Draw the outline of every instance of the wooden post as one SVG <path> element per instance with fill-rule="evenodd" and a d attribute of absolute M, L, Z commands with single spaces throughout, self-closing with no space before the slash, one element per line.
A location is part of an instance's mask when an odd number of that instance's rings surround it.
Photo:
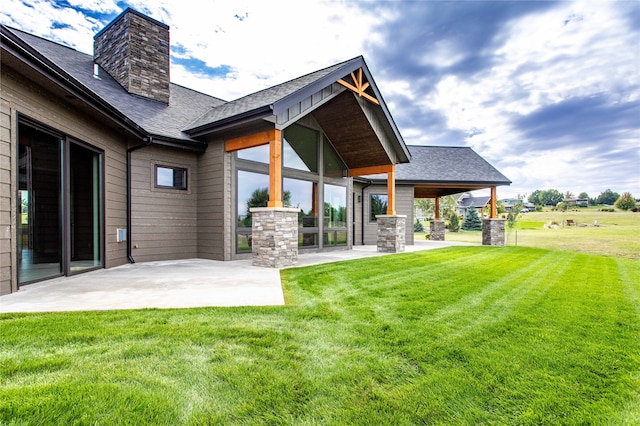
<path fill-rule="evenodd" d="M 387 174 L 388 176 L 387 188 L 388 194 L 388 200 L 387 215 L 396 215 L 395 196 L 396 189 L 395 186 L 395 165 L 391 165 L 391 167 Z"/>
<path fill-rule="evenodd" d="M 282 146 L 281 131 L 276 129 L 274 132 L 274 137 L 269 142 L 269 193 L 268 207 L 283 207 L 282 194 Z"/>
<path fill-rule="evenodd" d="M 439 197 L 436 197 L 435 200 L 435 220 L 439 220 L 440 218 L 440 206 Z"/>
<path fill-rule="evenodd" d="M 495 185 L 494 187 L 491 187 L 490 211 L 490 218 L 494 219 L 497 218 L 497 193 Z"/>

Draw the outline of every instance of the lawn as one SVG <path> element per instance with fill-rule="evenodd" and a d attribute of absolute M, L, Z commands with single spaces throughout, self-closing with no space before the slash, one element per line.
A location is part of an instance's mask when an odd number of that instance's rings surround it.
<path fill-rule="evenodd" d="M 510 246 L 522 246 L 574 251 L 592 254 L 596 254 L 640 260 L 640 213 L 624 212 L 625 211 L 603 212 L 593 208 L 564 212 L 554 212 L 550 211 L 521 214 L 513 230 L 506 229 L 506 244 Z M 461 231 L 456 233 L 446 232 L 445 240 L 467 242 L 481 244 L 482 240 L 481 231 Z M 564 225 L 568 219 L 572 219 L 577 225 L 572 227 Z M 424 239 L 424 233 L 416 233 L 415 239 Z M 557 227 L 550 227 L 554 223 Z"/>
<path fill-rule="evenodd" d="M 0 424 L 168 424 L 364 424 L 640 424 L 640 269 L 636 260 L 533 248 L 472 246 L 458 247 L 282 270 L 287 307 L 224 308 L 0 315 Z"/>

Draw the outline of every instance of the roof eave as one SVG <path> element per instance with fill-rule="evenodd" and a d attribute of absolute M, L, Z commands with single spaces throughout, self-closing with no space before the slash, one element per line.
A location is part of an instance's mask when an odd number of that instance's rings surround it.
<path fill-rule="evenodd" d="M 87 104 L 100 113 L 106 115 L 117 124 L 136 136 L 142 138 L 149 134 L 143 128 L 121 113 L 79 82 L 69 74 L 56 65 L 15 35 L 5 26 L 0 26 L 1 36 L 4 38 L 3 43 L 3 48 L 20 60 L 26 65 L 46 78 L 66 90 L 71 94 Z"/>
<path fill-rule="evenodd" d="M 219 120 L 202 125 L 197 127 L 184 130 L 190 137 L 197 137 L 225 130 L 254 121 L 266 118 L 273 115 L 273 105 L 266 105 L 261 107 L 239 114 Z"/>

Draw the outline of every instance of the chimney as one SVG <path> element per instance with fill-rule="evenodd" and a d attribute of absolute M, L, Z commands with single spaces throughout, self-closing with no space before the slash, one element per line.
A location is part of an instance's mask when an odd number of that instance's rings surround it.
<path fill-rule="evenodd" d="M 169 26 L 142 14 L 132 9 L 128 8 L 94 37 L 94 61 L 99 65 L 130 93 L 169 104 L 170 88 L 169 67 L 170 63 Z"/>

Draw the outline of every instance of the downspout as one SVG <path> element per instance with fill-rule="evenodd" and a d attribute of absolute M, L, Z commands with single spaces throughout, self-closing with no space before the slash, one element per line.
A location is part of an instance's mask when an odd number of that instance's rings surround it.
<path fill-rule="evenodd" d="M 365 223 L 364 206 L 365 202 L 364 193 L 365 189 L 372 185 L 372 181 L 370 179 L 369 182 L 361 188 L 361 240 L 362 240 L 360 244 L 365 245 L 365 235 L 364 231 Z"/>
<path fill-rule="evenodd" d="M 127 257 L 130 263 L 136 263 L 132 256 L 132 245 L 131 230 L 132 226 L 131 201 L 132 196 L 131 183 L 131 153 L 136 150 L 149 146 L 154 142 L 151 136 L 148 136 L 144 138 L 143 137 L 144 143 L 139 145 L 134 146 L 127 149 L 126 162 L 126 211 L 127 233 Z"/>

